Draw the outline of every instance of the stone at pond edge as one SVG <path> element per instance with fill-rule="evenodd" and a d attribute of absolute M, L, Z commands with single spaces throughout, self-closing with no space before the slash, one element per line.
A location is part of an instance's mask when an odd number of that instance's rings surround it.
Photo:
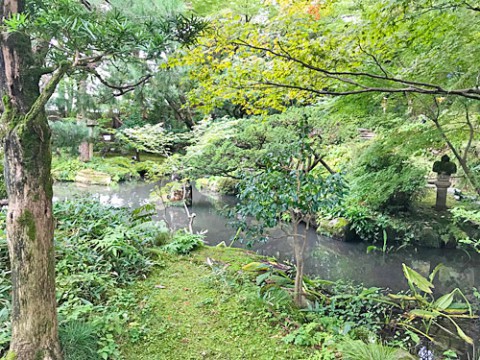
<path fill-rule="evenodd" d="M 338 218 L 330 219 L 320 219 L 317 228 L 317 232 L 333 238 L 336 240 L 347 242 L 351 242 L 356 240 L 355 236 L 350 229 L 350 221 L 342 217 Z"/>
<path fill-rule="evenodd" d="M 94 169 L 85 169 L 78 172 L 75 178 L 75 182 L 88 185 L 109 185 L 112 181 L 111 176 L 105 173 L 93 170 Z"/>

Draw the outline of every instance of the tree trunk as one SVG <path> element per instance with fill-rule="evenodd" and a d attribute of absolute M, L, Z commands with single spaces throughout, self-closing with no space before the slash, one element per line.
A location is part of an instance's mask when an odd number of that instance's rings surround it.
<path fill-rule="evenodd" d="M 53 238 L 52 193 L 50 140 L 49 130 L 43 113 L 36 123 L 23 129 L 11 131 L 7 136 L 5 143 L 5 175 L 9 199 L 7 226 L 7 233 L 11 265 L 13 290 L 12 295 L 12 338 L 10 349 L 16 360 L 57 360 L 62 358 L 58 338 L 55 290 L 55 264 Z"/>
<path fill-rule="evenodd" d="M 2 115 L 2 125 L 5 135 L 5 179 L 8 193 L 7 236 L 11 266 L 12 290 L 12 337 L 9 356 L 17 360 L 58 360 L 62 358 L 58 337 L 55 292 L 55 264 L 53 240 L 52 192 L 50 132 L 44 109 L 44 104 L 58 82 L 48 87 L 49 91 L 43 94 L 43 101 L 37 102 L 40 97 L 39 81 L 40 76 L 29 38 L 23 34 L 14 32 L 3 32 L 0 38 L 0 77 L 3 81 L 0 85 L 0 90 L 4 105 L 4 111 Z M 0 13 L 2 20 L 16 13 L 22 13 L 25 3 L 21 0 L 0 0 Z"/>
<path fill-rule="evenodd" d="M 306 233 L 304 237 L 298 233 L 298 222 L 294 221 L 293 225 L 294 247 L 296 266 L 296 273 L 294 287 L 294 300 L 295 304 L 299 307 L 305 307 L 306 303 L 303 288 L 304 266 L 304 256 L 306 244 Z"/>

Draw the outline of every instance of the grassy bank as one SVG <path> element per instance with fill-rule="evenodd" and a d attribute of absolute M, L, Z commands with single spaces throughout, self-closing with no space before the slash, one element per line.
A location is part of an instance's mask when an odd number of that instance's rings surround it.
<path fill-rule="evenodd" d="M 206 247 L 188 256 L 162 255 L 163 267 L 152 274 L 146 281 L 139 284 L 133 289 L 142 300 L 141 304 L 150 308 L 145 320 L 149 330 L 147 338 L 136 343 L 126 342 L 121 346 L 125 359 L 223 359 L 308 359 L 314 350 L 287 344 L 282 340 L 285 334 L 281 327 L 268 321 L 269 314 L 258 293 L 258 287 L 247 281 L 242 284 L 232 280 L 232 276 L 245 264 L 253 261 L 256 256 L 237 249 L 229 248 L 223 249 Z"/>

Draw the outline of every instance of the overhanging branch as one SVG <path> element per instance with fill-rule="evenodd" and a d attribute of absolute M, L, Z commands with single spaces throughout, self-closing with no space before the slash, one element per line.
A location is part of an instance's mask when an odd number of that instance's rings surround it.
<path fill-rule="evenodd" d="M 280 50 L 250 44 L 243 40 L 236 40 L 233 44 L 268 53 L 276 57 L 298 64 L 304 68 L 320 74 L 327 78 L 335 80 L 341 83 L 352 85 L 355 89 L 342 91 L 337 91 L 313 88 L 273 82 L 267 81 L 260 82 L 260 85 L 288 88 L 301 90 L 323 95 L 339 96 L 374 92 L 395 93 L 401 92 L 408 93 L 414 93 L 445 96 L 446 95 L 453 95 L 476 100 L 480 100 L 480 88 L 476 87 L 449 90 L 437 84 L 416 81 L 389 76 L 387 72 L 382 68 L 383 75 L 365 72 L 345 71 L 335 71 L 323 68 L 309 63 L 291 55 L 288 50 L 283 47 L 279 43 Z M 371 86 L 362 83 L 362 81 L 367 79 L 380 81 L 384 82 L 386 86 L 379 87 Z M 393 85 L 395 84 L 402 86 L 398 88 Z"/>
<path fill-rule="evenodd" d="M 431 95 L 455 95 L 477 100 L 480 100 L 480 95 L 471 94 L 455 91 L 451 91 L 439 92 L 435 90 L 429 90 L 411 86 L 402 88 L 376 87 L 368 87 L 364 85 L 358 85 L 362 89 L 340 91 L 334 90 L 330 90 L 327 88 L 319 90 L 317 89 L 304 86 L 287 84 L 268 81 L 263 81 L 252 84 L 253 86 L 264 87 L 275 87 L 293 89 L 313 93 L 318 95 L 341 96 L 369 93 L 415 93 Z"/>

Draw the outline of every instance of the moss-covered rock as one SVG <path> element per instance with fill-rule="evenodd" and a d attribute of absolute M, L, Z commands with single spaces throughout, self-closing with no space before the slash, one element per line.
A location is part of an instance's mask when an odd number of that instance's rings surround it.
<path fill-rule="evenodd" d="M 111 184 L 112 180 L 111 176 L 105 173 L 93 170 L 94 169 L 85 169 L 79 171 L 75 177 L 75 182 L 88 185 L 107 185 Z"/>
<path fill-rule="evenodd" d="M 329 236 L 337 240 L 348 242 L 354 241 L 356 238 L 350 230 L 350 222 L 346 218 L 340 217 L 339 218 L 329 219 L 320 219 L 318 222 L 317 232 L 327 236 Z"/>

